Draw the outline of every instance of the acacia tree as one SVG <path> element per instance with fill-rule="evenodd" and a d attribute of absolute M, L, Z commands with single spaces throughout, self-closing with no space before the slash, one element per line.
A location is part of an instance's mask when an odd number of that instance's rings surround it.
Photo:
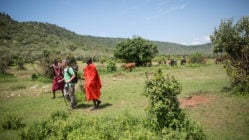
<path fill-rule="evenodd" d="M 249 37 L 249 17 L 243 17 L 235 24 L 233 24 L 233 19 L 226 20 L 222 20 L 220 25 L 218 29 L 215 29 L 214 33 L 210 36 L 211 40 L 214 44 L 214 48 L 213 52 L 216 53 L 225 53 L 227 56 L 229 61 L 225 64 L 227 72 L 227 74 L 231 77 L 233 85 L 236 86 L 241 86 L 243 91 L 239 91 L 245 93 L 249 91 Z"/>
<path fill-rule="evenodd" d="M 139 66 L 143 65 L 151 61 L 155 56 L 158 52 L 157 46 L 154 44 L 139 37 L 138 38 L 130 39 L 125 40 L 125 41 L 118 44 L 114 50 L 114 56 L 119 59 L 123 60 L 126 62 L 134 62 Z"/>

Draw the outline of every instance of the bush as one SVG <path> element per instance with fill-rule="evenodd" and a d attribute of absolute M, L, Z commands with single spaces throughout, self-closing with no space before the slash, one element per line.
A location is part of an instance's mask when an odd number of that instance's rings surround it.
<path fill-rule="evenodd" d="M 60 119 L 65 120 L 68 118 L 68 114 L 64 111 L 55 111 L 57 112 L 53 112 L 50 117 L 51 117 L 52 120 L 55 121 Z"/>
<path fill-rule="evenodd" d="M 53 81 L 51 79 L 43 75 L 33 73 L 31 76 L 31 80 L 34 81 L 39 81 L 45 83 L 50 83 Z"/>
<path fill-rule="evenodd" d="M 7 70 L 8 70 L 10 65 L 12 62 L 12 57 L 10 53 L 10 51 L 6 50 L 1 50 L 0 53 L 1 54 L 0 59 L 1 60 L 0 63 L 0 74 L 7 74 Z"/>
<path fill-rule="evenodd" d="M 202 139 L 206 139 L 205 133 L 203 131 L 199 126 L 194 123 L 190 123 L 190 122 L 185 116 L 184 112 L 181 111 L 177 97 L 181 92 L 182 88 L 180 84 L 172 75 L 171 78 L 168 74 L 166 78 L 164 78 L 160 69 L 158 69 L 154 74 L 153 78 L 150 80 L 146 72 L 147 79 L 145 87 L 145 96 L 149 97 L 149 104 L 147 108 L 147 120 L 144 124 L 163 137 L 163 139 L 188 139 L 186 140 L 192 139 L 197 140 Z"/>
<path fill-rule="evenodd" d="M 177 95 L 181 93 L 182 88 L 180 84 L 178 82 L 172 75 L 171 78 L 168 74 L 166 78 L 163 77 L 161 69 L 158 69 L 155 73 L 153 79 L 147 79 L 145 89 L 145 94 L 149 99 L 149 104 L 147 108 L 148 119 L 149 121 L 149 126 L 153 128 L 152 129 L 161 131 L 164 127 L 175 129 L 182 128 L 184 123 L 185 114 L 183 113 L 179 107 L 179 103 L 177 97 Z"/>
<path fill-rule="evenodd" d="M 189 60 L 189 63 L 197 64 L 201 64 L 204 63 L 204 56 L 203 58 L 202 54 L 198 53 L 194 53 L 196 54 L 193 54 L 190 56 L 188 62 Z"/>
<path fill-rule="evenodd" d="M 25 126 L 25 123 L 23 121 L 23 117 L 21 116 L 17 113 L 8 113 L 3 116 L 2 124 L 2 128 L 7 129 L 17 129 L 21 128 Z"/>
<path fill-rule="evenodd" d="M 31 76 L 31 79 L 34 81 L 38 79 L 38 75 L 35 73 L 34 72 Z"/>
<path fill-rule="evenodd" d="M 249 85 L 245 82 L 242 83 L 243 82 L 238 83 L 232 83 L 232 88 L 231 86 L 232 90 L 231 89 L 232 93 L 237 94 L 243 95 L 247 95 L 249 92 Z"/>
<path fill-rule="evenodd" d="M 213 44 L 214 45 L 213 52 L 218 54 L 219 53 L 224 54 L 227 56 L 223 59 L 227 59 L 225 64 L 226 72 L 227 70 L 227 75 L 231 78 L 231 82 L 234 88 L 235 93 L 248 94 L 249 92 L 248 88 L 249 82 L 249 49 L 248 45 L 249 39 L 248 35 L 249 33 L 249 16 L 245 16 L 238 20 L 237 23 L 233 23 L 233 19 L 223 20 L 221 22 L 218 29 L 215 28 L 214 32 L 210 37 Z"/>
<path fill-rule="evenodd" d="M 127 112 L 124 112 L 119 115 L 101 116 L 103 117 L 95 116 L 82 115 L 76 116 L 68 116 L 66 112 L 60 111 L 56 111 L 47 119 L 32 124 L 20 132 L 21 139 L 29 140 L 38 139 L 58 139 L 79 140 L 83 139 L 92 140 L 103 140 L 126 139 L 140 140 L 161 139 L 202 139 L 205 137 L 199 134 L 204 134 L 199 127 L 194 126 L 190 125 L 186 125 L 188 130 L 182 129 L 184 131 L 178 131 L 167 128 L 165 128 L 161 131 L 152 131 L 146 127 L 144 127 L 145 118 L 142 116 L 136 116 L 132 115 Z"/>
<path fill-rule="evenodd" d="M 107 67 L 106 65 L 107 71 L 108 72 L 115 72 L 117 69 L 116 64 L 113 60 L 109 60 L 108 62 L 107 60 Z"/>

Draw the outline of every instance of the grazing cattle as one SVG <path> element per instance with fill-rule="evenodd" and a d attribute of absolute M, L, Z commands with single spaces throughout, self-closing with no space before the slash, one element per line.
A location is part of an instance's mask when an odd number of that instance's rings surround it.
<path fill-rule="evenodd" d="M 223 59 L 221 58 L 216 58 L 215 63 L 216 64 L 222 64 L 223 63 Z"/>
<path fill-rule="evenodd" d="M 204 59 L 203 62 L 206 64 L 208 64 L 208 59 Z"/>
<path fill-rule="evenodd" d="M 177 61 L 172 59 L 169 61 L 169 65 L 172 66 L 177 66 Z"/>
<path fill-rule="evenodd" d="M 135 68 L 135 63 L 126 63 L 124 66 L 125 70 L 128 70 L 133 71 L 131 70 Z"/>
<path fill-rule="evenodd" d="M 186 63 L 186 59 L 182 59 L 180 63 L 181 65 L 185 65 Z"/>

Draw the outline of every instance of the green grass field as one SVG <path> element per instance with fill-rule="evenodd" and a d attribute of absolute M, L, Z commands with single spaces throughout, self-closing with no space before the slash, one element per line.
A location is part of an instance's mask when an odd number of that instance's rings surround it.
<path fill-rule="evenodd" d="M 145 72 L 153 72 L 160 67 L 163 71 L 164 75 L 168 74 L 173 75 L 179 81 L 183 88 L 182 92 L 179 96 L 179 98 L 185 98 L 190 96 L 199 95 L 203 96 L 209 99 L 209 102 L 190 107 L 183 108 L 188 117 L 200 124 L 207 136 L 207 138 L 212 140 L 229 139 L 233 140 L 236 139 L 249 139 L 249 98 L 244 96 L 232 95 L 227 92 L 221 92 L 223 88 L 229 84 L 229 80 L 222 65 L 215 65 L 212 61 L 208 64 L 202 65 L 192 65 L 180 66 L 172 68 L 168 66 L 155 66 L 148 68 L 137 68 L 131 72 L 124 71 L 119 68 L 117 72 L 113 73 L 108 73 L 100 72 L 101 81 L 103 86 L 101 90 L 102 94 L 101 98 L 102 102 L 100 109 L 95 111 L 89 111 L 92 106 L 92 102 L 86 102 L 84 99 L 84 95 L 80 87 L 82 80 L 77 83 L 76 91 L 78 102 L 78 109 L 69 112 L 67 108 L 59 90 L 56 94 L 56 99 L 52 100 L 51 83 L 44 83 L 31 80 L 31 74 L 34 73 L 33 67 L 26 65 L 27 70 L 17 71 L 15 67 L 11 68 L 10 72 L 14 76 L 0 76 L 0 114 L 1 112 L 0 118 L 2 121 L 3 114 L 16 112 L 24 117 L 24 122 L 28 125 L 40 121 L 45 118 L 48 118 L 51 113 L 60 110 L 66 111 L 72 116 L 81 116 L 96 117 L 117 116 L 125 112 L 129 112 L 135 116 L 144 116 L 147 104 L 147 100 L 143 93 L 146 79 Z M 0 139 L 19 139 L 18 130 L 5 130 L 0 127 Z M 84 66 L 83 62 L 78 62 L 81 70 Z M 100 64 L 96 64 L 99 69 L 103 66 Z"/>

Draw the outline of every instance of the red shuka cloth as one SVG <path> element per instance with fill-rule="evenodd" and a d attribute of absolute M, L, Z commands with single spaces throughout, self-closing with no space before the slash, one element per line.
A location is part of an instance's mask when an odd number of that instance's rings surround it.
<path fill-rule="evenodd" d="M 63 81 L 59 83 L 58 81 L 62 79 L 63 79 L 62 73 L 61 69 L 57 66 L 58 67 L 53 67 L 54 71 L 54 75 L 55 73 L 53 80 L 52 87 L 52 91 L 62 90 L 64 87 L 64 81 Z"/>
<path fill-rule="evenodd" d="M 91 64 L 87 66 L 85 67 L 87 68 L 83 69 L 83 76 L 85 79 L 85 86 L 86 96 L 86 100 L 89 101 L 94 99 L 98 99 L 99 98 L 101 94 L 100 89 L 102 87 L 100 79 L 100 77 L 94 64 Z"/>

